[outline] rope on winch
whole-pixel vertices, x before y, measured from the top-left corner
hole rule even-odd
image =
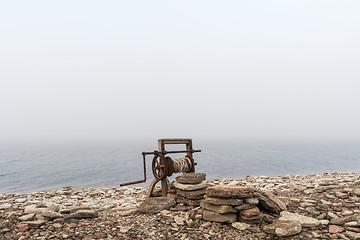
[[[192,166],[192,162],[190,158],[186,156],[187,157],[182,157],[178,159],[173,160],[174,172],[176,173],[185,172],[189,172],[191,170]]]

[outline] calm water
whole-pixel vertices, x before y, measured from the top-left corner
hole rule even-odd
[[[131,144],[118,143],[120,144],[76,145],[0,146],[0,193],[18,193],[23,192],[46,191],[58,189],[65,185],[70,185],[74,188],[101,187],[118,187],[120,183],[142,179],[142,151],[154,151],[158,145],[146,143]],[[220,178],[241,178],[248,175],[256,176],[261,175],[273,176],[295,174],[303,175],[307,174],[329,172],[355,172],[360,170],[360,143],[343,144],[325,143],[309,144],[291,143],[256,143],[216,142],[198,142],[194,141],[194,149],[201,149],[202,153],[195,153],[195,160],[198,164],[195,171],[207,173],[207,179]],[[148,180],[144,185],[148,185],[153,177],[150,169],[151,159],[147,160]],[[177,147],[169,150],[179,150]]]

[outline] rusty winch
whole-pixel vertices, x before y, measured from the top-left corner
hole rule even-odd
[[[142,152],[143,159],[144,175],[144,179],[142,180],[120,184],[120,186],[124,186],[128,185],[141,183],[146,182],[146,155],[154,155],[152,162],[152,171],[155,178],[151,183],[147,197],[151,197],[153,195],[153,191],[156,184],[161,180],[161,188],[162,196],[166,195],[168,188],[167,177],[172,176],[173,173],[188,172],[195,172],[195,164],[193,157],[193,153],[197,152],[201,152],[201,150],[194,150],[192,144],[192,139],[158,139],[158,151],[148,152]],[[186,150],[182,151],[166,151],[165,146],[168,144],[186,144]],[[176,154],[178,153],[186,153],[186,156],[178,159],[172,160],[167,154]]]

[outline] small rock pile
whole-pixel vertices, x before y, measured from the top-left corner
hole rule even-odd
[[[178,196],[176,200],[178,204],[183,204],[189,206],[199,206],[202,199],[204,199],[204,195],[206,194],[207,183],[205,180],[206,178],[206,174],[202,173],[187,173],[177,177],[175,182],[173,182],[173,187],[177,189],[176,191]]]
[[[241,222],[252,223],[259,223],[262,218],[262,214],[257,206],[259,204],[259,200],[256,198],[254,196],[255,189],[252,187],[240,186],[220,185],[216,185],[218,186],[209,187],[206,194],[205,199],[201,202],[201,206],[203,209],[203,216],[204,220],[219,222],[224,222],[233,223],[237,221]]]
[[[65,195],[69,195],[73,193],[73,190],[71,186],[63,186],[61,190],[59,192],[60,194]]]

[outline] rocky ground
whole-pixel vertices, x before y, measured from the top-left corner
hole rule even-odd
[[[0,239],[149,239],[360,239],[360,173],[325,173],[320,175],[268,177],[264,176],[256,177],[250,177],[234,180],[209,180],[216,185],[221,184],[253,186],[257,189],[268,190],[278,197],[287,207],[287,212],[282,212],[281,216],[284,220],[294,218],[300,219],[297,228],[301,228],[300,233],[293,236],[281,237],[271,228],[280,216],[273,214],[268,214],[260,224],[235,224],[208,222],[202,219],[202,209],[198,207],[190,209],[180,206],[154,214],[145,214],[138,211],[138,205],[143,202],[146,196],[147,187],[74,190],[66,186],[62,190],[49,192],[41,192],[29,194],[0,194]],[[302,221],[301,216],[311,217]]]

